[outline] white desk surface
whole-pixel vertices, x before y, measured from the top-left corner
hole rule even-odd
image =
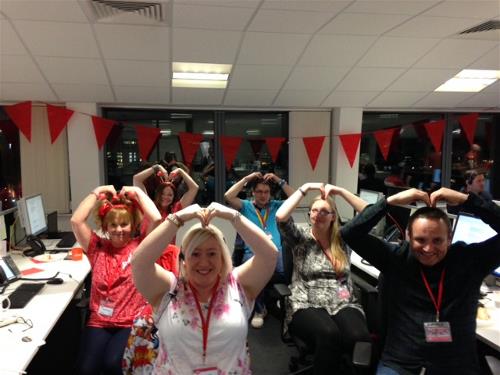
[[[44,345],[47,337],[79,289],[90,270],[90,265],[85,255],[81,261],[59,260],[43,263],[35,263],[29,258],[11,252],[12,257],[21,271],[31,268],[43,269],[43,271],[24,276],[28,278],[38,278],[51,277],[57,272],[61,272],[58,276],[65,280],[63,284],[55,285],[47,285],[28,303],[24,309],[11,309],[4,313],[4,316],[18,316],[32,321],[34,327],[22,332],[27,326],[23,324],[14,324],[0,328],[0,374],[22,374],[38,351],[39,346]],[[10,294],[19,283],[32,281],[17,281],[7,287],[5,294]],[[26,342],[22,341],[22,337],[29,337],[32,341]],[[65,254],[52,255],[61,259]]]
[[[487,321],[481,321],[477,320],[476,334],[477,338],[494,349],[500,352],[500,307],[496,307],[493,298],[493,293],[489,293],[486,299],[480,301],[485,304],[491,319]],[[358,254],[353,251],[351,254],[351,264],[355,266],[374,278],[378,278],[380,271],[375,267],[364,264],[361,262],[362,258]],[[500,291],[500,287],[495,289]]]

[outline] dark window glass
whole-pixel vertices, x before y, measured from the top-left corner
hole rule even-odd
[[[9,118],[0,106],[0,199],[2,204],[1,209],[7,209],[12,207],[16,198],[22,195],[21,182],[20,148],[19,131],[15,124]]]

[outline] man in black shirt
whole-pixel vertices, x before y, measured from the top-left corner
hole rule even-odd
[[[476,350],[476,317],[480,286],[484,277],[500,264],[500,236],[496,235],[484,242],[467,245],[463,241],[451,245],[451,230],[446,214],[435,207],[437,201],[445,201],[451,205],[462,205],[470,212],[479,217],[500,233],[500,208],[472,193],[466,194],[442,187],[430,195],[417,189],[410,189],[399,193],[368,207],[343,228],[343,238],[350,247],[382,272],[384,279],[382,288],[384,316],[387,328],[385,343],[377,374],[480,374]],[[386,242],[368,234],[373,227],[386,214],[388,205],[408,204],[415,201],[424,201],[429,207],[420,208],[410,218],[408,225],[409,240],[399,245]]]

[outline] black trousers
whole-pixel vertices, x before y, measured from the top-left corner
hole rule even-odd
[[[310,308],[299,310],[293,315],[292,320],[289,326],[290,333],[298,337],[314,350],[314,374],[335,374],[340,371],[341,357],[345,353],[351,356],[355,343],[359,341],[366,342],[371,341],[365,318],[361,312],[354,308],[347,307],[340,310],[337,314],[330,316],[326,310],[322,308]]]

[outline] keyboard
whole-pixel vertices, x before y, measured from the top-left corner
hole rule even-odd
[[[13,309],[17,309],[24,308],[36,294],[38,294],[45,285],[44,283],[22,283],[8,296],[11,303],[10,308]]]

